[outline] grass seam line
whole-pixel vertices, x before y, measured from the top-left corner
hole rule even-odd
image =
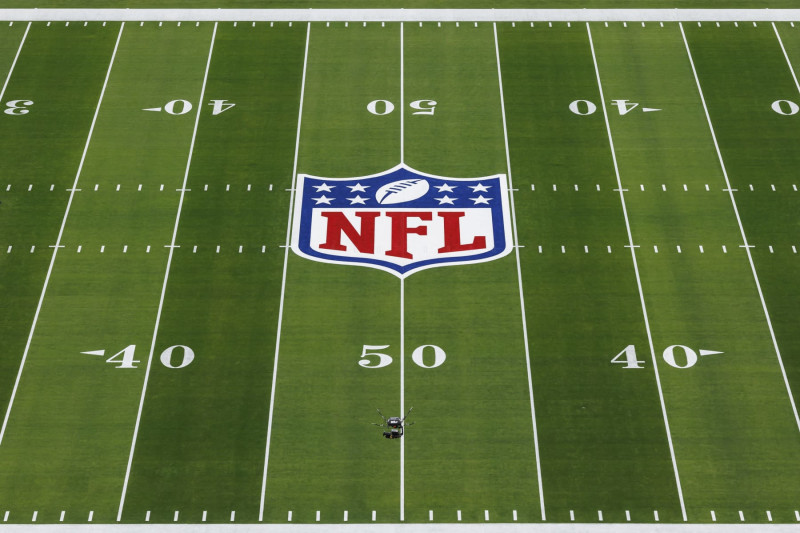
[[[169,249],[163,282],[156,317],[151,345],[147,363],[137,415],[120,499],[120,503],[116,520],[121,521],[135,450],[151,367],[159,328],[175,245],[185,193],[186,186],[190,170],[197,133],[204,100],[206,85],[211,62],[217,27],[217,22],[213,28],[206,66],[199,98],[197,111],[186,164],[181,192],[174,225],[171,243]]]
[[[612,134],[600,75],[589,22],[586,22],[586,26],[596,77],[601,105],[620,197],[621,205],[624,217],[629,244],[642,311],[657,387],[674,474],[682,516],[684,523],[688,520],[676,458],[668,418],[665,401],[661,384],[650,325],[636,255],[636,248],[633,241],[631,228],[626,206],[619,168],[614,146]]]
[[[788,379],[774,330],[751,252],[752,247],[749,243],[743,226],[724,161],[721,152],[702,89],[682,23],[679,23],[679,27],[704,111],[707,122],[716,153],[725,182],[743,242],[743,247],[747,256],[765,318],[788,396],[798,430],[800,430],[800,418],[792,391]],[[778,34],[779,43],[780,38]]]
[[[264,512],[268,471],[273,416],[276,392],[277,376],[284,304],[286,289],[286,280],[291,239],[291,234],[295,197],[296,181],[303,108],[311,25],[310,21],[307,26],[298,116],[295,149],[292,176],[292,181],[287,223],[286,239],[284,249],[284,257],[277,325],[276,341],[273,368],[268,419],[264,464],[258,521],[262,522],[264,518]]]
[[[56,241],[51,259],[37,306],[18,372],[9,401],[0,432],[0,446],[3,440],[24,367],[30,348],[35,330],[52,273],[68,217],[92,137],[114,61],[124,26],[122,22],[110,62],[89,130],[83,152],[79,164]]]
[[[515,255],[516,259],[523,338],[525,349],[527,377],[531,411],[534,446],[541,516],[542,521],[546,521],[546,515],[544,498],[537,425],[535,411],[530,352],[522,277],[515,207],[511,169],[506,117],[499,48],[496,23],[493,23],[494,42],[496,57],[498,82],[504,138],[508,183]]]

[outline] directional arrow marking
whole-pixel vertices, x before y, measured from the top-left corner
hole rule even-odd
[[[649,112],[660,111],[663,109],[653,108],[642,108],[642,112]]]
[[[725,352],[718,351],[706,350],[700,349],[699,351],[699,355],[701,356],[717,354],[721,354]]]
[[[161,112],[162,110],[161,106],[156,108],[145,108],[142,110],[147,111]]]
[[[100,356],[104,356],[105,354],[105,350],[96,350],[94,351],[90,351],[80,352],[83,354],[93,355]]]

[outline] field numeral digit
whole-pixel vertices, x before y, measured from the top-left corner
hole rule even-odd
[[[218,115],[234,107],[237,104],[233,103],[227,102],[227,100],[211,100],[208,105],[213,106],[212,115]]]
[[[583,116],[590,115],[596,112],[597,108],[593,102],[586,100],[575,100],[569,104],[569,108],[572,113]]]
[[[28,113],[31,111],[27,108],[35,103],[29,100],[13,100],[5,103],[7,108],[4,111],[5,114],[18,116],[19,115],[23,115]]]
[[[161,362],[165,367],[173,369],[178,369],[186,367],[193,361],[195,356],[193,351],[189,347],[182,345],[175,345],[167,348],[162,352],[160,358]],[[134,359],[135,353],[136,345],[129,345],[121,351],[106,359],[106,363],[117,364],[116,368],[134,369],[139,367],[135,364],[141,362]],[[173,364],[172,358],[173,352],[177,349],[183,350],[183,357],[179,363]],[[84,354],[105,357],[105,350],[93,350],[80,353]]]
[[[797,114],[800,110],[800,106],[796,103],[792,101],[788,100],[775,100],[771,106],[772,110],[781,115],[788,116]]]
[[[367,109],[371,114],[380,116],[387,115],[393,112],[394,108],[394,104],[389,101],[385,100],[374,100],[367,105]]]
[[[617,107],[620,115],[625,115],[634,110],[634,109],[640,105],[637,103],[631,103],[627,100],[612,100],[611,104]]]
[[[378,116],[388,115],[394,111],[395,106],[391,101],[381,99],[372,101],[367,104],[367,110],[372,114]],[[408,106],[415,110],[412,115],[434,115],[435,109],[437,105],[437,101],[426,99],[412,101]]]
[[[624,364],[624,368],[643,368],[644,361],[639,361],[637,358],[634,345],[628,345],[625,349],[615,356],[611,361],[611,363],[620,364]],[[620,359],[624,357],[624,359]]]
[[[409,106],[413,109],[418,110],[412,113],[414,115],[434,115],[435,108],[438,102],[431,100],[418,100],[410,103]]]
[[[434,345],[423,345],[416,348],[412,353],[412,361],[419,366],[426,369],[435,368],[442,365],[446,359],[446,354],[442,348]],[[384,350],[390,348],[390,345],[363,345],[362,353],[358,362],[359,366],[372,369],[385,367],[392,363],[393,359],[390,355],[373,350]],[[426,364],[424,358],[426,349],[432,349],[434,358],[432,364]]]

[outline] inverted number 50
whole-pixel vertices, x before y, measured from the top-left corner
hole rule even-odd
[[[423,368],[435,368],[442,365],[446,359],[446,354],[442,348],[434,345],[423,345],[416,348],[412,353],[412,361],[419,366]],[[362,351],[361,358],[357,363],[364,368],[382,368],[391,364],[393,359],[390,355],[373,350],[384,350],[390,347],[390,345],[364,345]],[[431,349],[433,353],[433,360],[431,364],[426,364],[424,356],[427,348]]]

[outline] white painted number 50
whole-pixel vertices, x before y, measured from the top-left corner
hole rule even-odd
[[[361,358],[358,362],[359,365],[365,368],[381,368],[389,365],[392,361],[392,357],[384,353],[376,352],[371,350],[382,350],[390,347],[387,345],[364,345],[362,351]],[[377,360],[369,359],[376,356]]]

